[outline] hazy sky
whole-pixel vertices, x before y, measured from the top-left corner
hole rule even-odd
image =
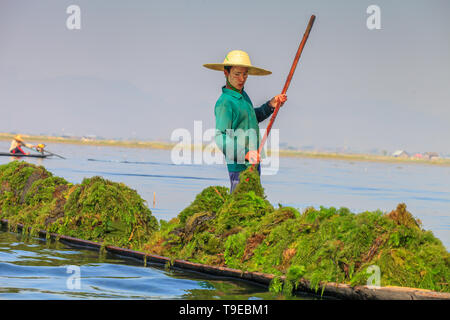
[[[222,62],[227,52],[236,48],[249,52],[253,64],[272,71],[272,75],[264,77],[249,77],[245,89],[256,107],[281,91],[294,56],[311,14],[315,14],[317,18],[288,92],[288,101],[278,115],[274,128],[280,129],[280,140],[294,146],[343,147],[364,151],[376,148],[389,150],[434,151],[450,154],[450,1],[396,1],[366,0],[343,1],[181,0],[166,1],[108,0],[37,1],[1,0],[0,5],[0,132],[95,135],[111,138],[169,139],[175,128],[193,129],[195,120],[202,120],[204,129],[214,127],[214,106],[224,83],[223,74],[202,67],[204,63]],[[81,7],[81,30],[68,30],[66,8],[73,3]],[[374,4],[381,8],[381,30],[368,30],[366,23],[368,6]],[[267,126],[268,120],[259,126]]]

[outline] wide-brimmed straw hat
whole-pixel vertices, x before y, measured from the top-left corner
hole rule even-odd
[[[24,141],[21,135],[16,135],[18,136],[15,136],[14,140],[15,138],[15,140],[20,142],[24,142]]]
[[[218,63],[204,64],[203,66],[210,69],[219,71],[223,71],[225,66],[233,66],[248,67],[248,75],[269,75],[273,72],[260,68],[256,67],[252,65],[248,54],[246,52],[239,50],[233,50],[228,53],[224,59],[223,63]]]

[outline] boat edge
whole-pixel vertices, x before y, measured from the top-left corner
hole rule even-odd
[[[311,282],[303,278],[299,280],[294,292],[315,294],[322,293],[323,296],[328,296],[341,299],[352,300],[450,300],[450,293],[442,292],[438,292],[426,289],[391,286],[382,287],[370,286],[351,286],[347,284],[328,282],[329,283],[319,285],[317,289],[312,287]],[[255,282],[264,285],[268,287],[276,275],[259,272],[253,272],[225,267],[213,266],[177,259],[173,259],[166,257],[114,246],[108,245],[103,247],[107,252],[141,260],[146,263],[150,262],[167,265],[168,264],[172,267],[218,276],[234,278]],[[57,240],[71,244],[93,248],[100,250],[102,249],[102,243],[80,239],[50,232],[49,237],[54,240]],[[38,230],[39,236],[47,239],[48,232],[44,230]],[[9,225],[8,219],[0,219],[0,224],[5,225]],[[25,228],[23,224],[16,224],[18,232]],[[284,275],[279,278],[285,280]],[[31,227],[27,229],[30,231]]]

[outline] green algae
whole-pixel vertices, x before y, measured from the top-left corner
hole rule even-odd
[[[88,240],[103,241],[104,243],[127,247],[138,246],[148,241],[152,233],[158,229],[158,222],[152,215],[150,209],[145,205],[144,201],[135,191],[120,183],[111,182],[100,177],[95,177],[83,180],[81,184],[74,185],[59,177],[55,177],[43,167],[21,162],[14,161],[0,167],[0,217],[8,219],[12,225],[21,223],[25,226],[24,230],[28,230],[29,225],[34,230],[44,230]]]
[[[201,193],[197,195],[195,200],[186,208],[177,216],[183,224],[187,219],[194,214],[200,212],[209,212],[215,214],[218,210],[229,197],[227,188],[220,186],[212,186],[204,189]]]
[[[234,190],[232,195],[241,195],[247,193],[251,191],[255,193],[259,197],[265,198],[264,190],[261,184],[260,177],[256,169],[253,169],[253,167],[249,167],[248,169],[241,172],[239,176],[240,181]]]
[[[265,199],[257,195],[252,191],[245,193],[233,193],[232,197],[227,201],[223,205],[218,212],[215,222],[218,233],[223,234],[227,231],[237,227],[248,227],[256,223],[268,213],[274,210],[273,206]]]
[[[122,246],[175,259],[182,259],[205,264],[273,274],[275,277],[270,287],[271,291],[289,295],[297,286],[301,279],[307,279],[317,290],[323,283],[334,282],[355,285],[366,285],[371,275],[369,271],[374,265],[380,269],[380,286],[396,286],[422,288],[450,293],[450,255],[440,241],[429,231],[423,229],[420,221],[414,218],[403,203],[390,213],[384,213],[380,211],[353,213],[346,208],[308,208],[301,212],[294,208],[281,206],[276,209],[267,201],[257,173],[248,169],[240,175],[241,181],[231,195],[226,187],[212,186],[205,189],[174,219],[158,223],[137,193],[124,185],[96,177],[83,180],[81,184],[73,185],[61,178],[55,177],[44,168],[16,162],[0,167],[0,216],[16,223],[20,222],[36,230],[40,228],[61,234]]]
[[[257,173],[248,170],[241,173],[240,182],[233,193],[222,201],[222,206],[214,206],[214,212],[205,210],[204,206],[199,206],[197,211],[191,204],[189,208],[189,219],[176,218],[164,225],[165,234],[159,232],[157,251],[152,251],[156,247],[148,246],[147,251],[196,262],[245,270],[269,273],[276,276],[271,286],[272,291],[287,294],[295,289],[300,279],[309,280],[312,286],[318,289],[320,285],[328,282],[345,283],[352,285],[366,285],[371,275],[368,268],[375,265],[380,268],[380,286],[395,286],[412,287],[449,292],[450,268],[450,256],[441,242],[431,232],[422,229],[420,221],[415,219],[403,203],[387,215],[380,211],[353,213],[346,208],[308,208],[301,213],[294,208],[280,206],[277,210],[267,201]],[[206,189],[196,197],[196,203],[207,203],[206,196],[214,193]],[[280,276],[286,276],[283,283]]]

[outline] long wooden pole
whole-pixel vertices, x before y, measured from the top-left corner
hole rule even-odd
[[[308,38],[311,29],[315,20],[315,15],[311,15],[309,22],[298,49],[287,78],[281,94],[286,94],[294,73],[302,52]],[[271,128],[280,108],[279,104],[274,111],[271,118],[259,147],[258,152],[258,159],[260,155],[267,138],[267,137],[270,132]],[[252,166],[253,167],[255,166],[255,162]]]

